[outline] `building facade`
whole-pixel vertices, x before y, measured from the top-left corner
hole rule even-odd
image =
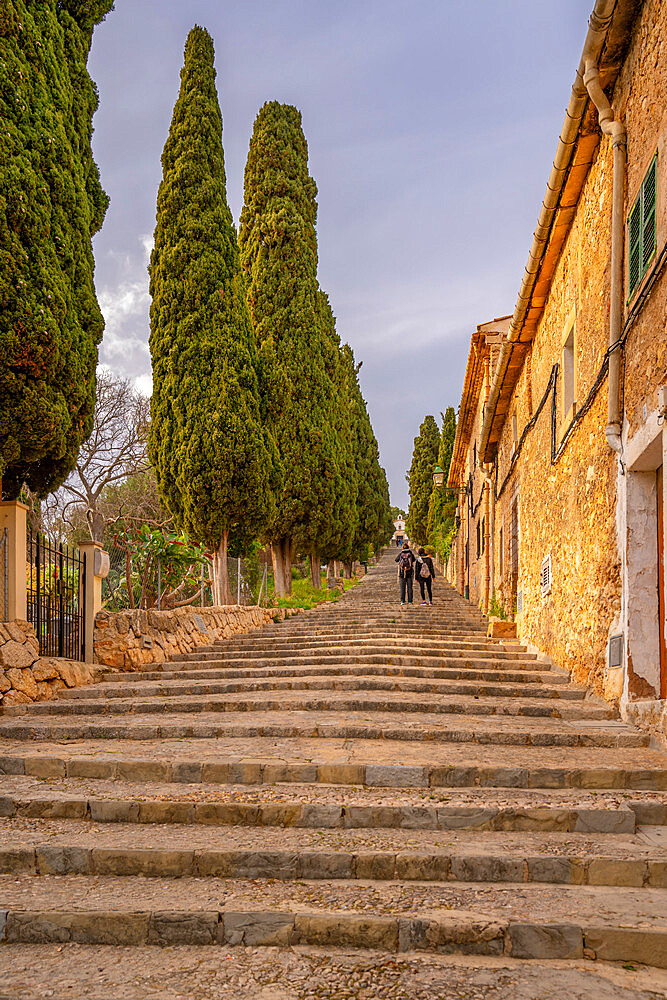
[[[667,92],[667,5],[657,0],[597,0],[517,305],[500,343],[480,343],[480,327],[473,336],[449,483],[461,489],[461,528],[449,572],[463,593],[467,584],[464,565],[472,575],[469,597],[484,607],[501,608],[516,619],[518,636],[569,669],[574,679],[620,705],[624,716],[664,731],[667,718],[667,644],[665,628],[665,494],[662,475],[667,454]],[[480,530],[484,539],[481,563],[477,541]]]

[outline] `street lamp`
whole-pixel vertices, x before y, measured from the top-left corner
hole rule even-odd
[[[433,482],[435,487],[442,487],[444,483],[444,473],[439,464],[436,464],[433,473]]]

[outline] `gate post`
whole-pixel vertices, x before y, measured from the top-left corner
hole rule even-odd
[[[18,619],[23,621],[27,620],[27,583],[26,560],[27,505],[17,500],[0,501],[0,533],[7,527],[8,561],[7,596],[8,616],[9,621]]]
[[[80,592],[80,608],[84,608],[84,656],[85,662],[94,663],[94,625],[96,616],[102,607],[101,589],[102,579],[108,575],[109,567],[109,555],[97,541],[86,541],[79,544],[80,556],[85,565],[85,571]]]

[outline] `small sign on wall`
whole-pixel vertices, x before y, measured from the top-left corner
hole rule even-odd
[[[194,614],[193,617],[195,623],[200,631],[204,632],[208,632],[207,626],[203,618],[198,614]]]
[[[623,665],[623,643],[624,637],[622,633],[614,636],[610,637],[609,641],[608,656],[608,664],[610,668],[619,667]]]

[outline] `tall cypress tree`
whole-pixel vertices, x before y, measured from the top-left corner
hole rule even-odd
[[[347,344],[343,346],[342,355],[346,372],[351,420],[353,464],[356,481],[356,504],[354,533],[350,543],[341,556],[346,563],[367,556],[369,545],[376,549],[388,541],[394,529],[389,502],[389,492],[385,473],[379,462],[379,450],[357,376],[362,364],[356,364],[352,350]]]
[[[354,433],[354,411],[348,366],[335,327],[335,320],[328,298],[324,292],[318,291],[318,327],[321,338],[321,355],[332,390],[322,422],[323,434],[319,451],[323,459],[323,479],[319,484],[321,499],[306,523],[295,535],[299,549],[310,554],[311,580],[314,586],[319,586],[320,559],[348,560],[357,524],[357,505],[358,471],[356,464]]]
[[[442,529],[446,521],[453,521],[454,511],[457,505],[456,496],[447,491],[446,488],[433,486],[429,503],[428,524],[428,540],[433,542],[437,533],[442,534]],[[445,485],[448,478],[456,431],[456,415],[453,407],[448,407],[442,418],[442,428],[438,458],[438,463],[443,471]]]
[[[91,150],[92,118],[98,103],[97,92],[86,68],[94,28],[113,7],[112,0],[4,0],[0,6],[0,248],[0,473],[4,495],[16,498],[24,481],[40,496],[59,485],[73,468],[80,444],[92,431],[97,350],[104,324],[95,295],[91,238],[100,229],[108,203]]]
[[[419,435],[414,440],[414,447],[411,467],[408,477],[410,497],[410,505],[406,522],[406,529],[410,538],[417,544],[424,545],[428,540],[428,519],[429,503],[433,485],[433,471],[438,459],[440,435],[435,419],[432,415],[427,415],[421,425]]]
[[[254,537],[264,529],[271,514],[273,447],[262,421],[257,355],[245,293],[235,229],[227,203],[221,116],[215,84],[213,41],[205,30],[195,25],[187,38],[180,89],[162,159],[163,177],[158,193],[155,244],[150,264],[151,320],[150,343],[154,376],[149,453],[156,472],[161,497],[179,527],[214,551],[214,596],[216,603],[231,603],[226,561],[230,536]]]
[[[272,548],[276,593],[288,593],[291,589],[291,560],[296,544],[311,554],[317,542],[319,525],[335,516],[335,478],[341,473],[331,412],[335,389],[328,358],[334,341],[322,331],[329,326],[317,284],[316,186],[308,171],[308,152],[298,109],[272,101],[261,108],[254,124],[245,172],[245,197],[240,221],[239,242],[246,279],[248,301],[258,342],[264,379],[266,412],[281,458],[282,482],[276,493],[276,514],[266,534]]]

